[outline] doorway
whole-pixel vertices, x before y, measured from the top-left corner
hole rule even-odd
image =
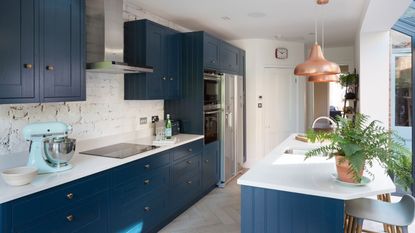
[[[261,124],[263,139],[263,151],[262,156],[267,154],[291,134],[299,132],[299,123],[300,119],[299,110],[300,106],[299,99],[299,87],[298,78],[294,76],[293,68],[283,67],[265,67],[261,81],[260,94],[262,105],[259,119],[262,120]]]

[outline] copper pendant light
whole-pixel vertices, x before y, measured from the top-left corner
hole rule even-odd
[[[330,1],[328,0],[317,0],[317,4],[319,5],[323,5],[328,3]]]
[[[310,54],[308,58],[304,63],[300,64],[295,67],[294,74],[298,76],[310,76],[331,75],[335,75],[340,73],[340,69],[339,65],[333,62],[326,60],[323,54],[322,50],[320,46],[317,42],[317,21],[315,24],[315,43],[311,49]],[[322,36],[324,42],[324,26],[323,24]],[[323,2],[323,0],[317,0],[317,4],[321,4],[318,2]]]
[[[320,45],[316,44],[314,44],[310,52],[309,58],[303,63],[296,66],[294,72],[295,75],[300,76],[311,76],[328,75],[339,74],[340,72],[340,68],[338,64],[328,61],[325,59],[321,49]]]
[[[321,75],[317,76],[310,76],[308,79],[309,82],[319,83],[334,82],[339,82],[339,75]]]

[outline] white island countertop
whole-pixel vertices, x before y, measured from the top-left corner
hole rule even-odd
[[[374,165],[370,170],[374,176],[374,180],[365,186],[352,186],[339,183],[334,180],[331,174],[335,174],[336,172],[334,159],[328,160],[324,157],[314,157],[304,161],[304,155],[294,154],[283,154],[286,149],[291,148],[303,150],[312,149],[322,145],[318,143],[306,143],[295,140],[295,133],[284,141],[246,173],[238,179],[238,184],[248,186],[297,193],[337,199],[347,200],[394,192],[396,188],[390,177],[386,174],[384,169],[378,165]],[[367,177],[372,177],[366,174]]]
[[[57,173],[43,174],[38,175],[32,183],[24,186],[11,186],[7,184],[0,177],[0,204],[10,201],[44,190],[66,183],[88,176],[149,156],[194,141],[205,138],[203,135],[180,134],[176,136],[176,143],[172,145],[164,145],[159,148],[122,159],[95,156],[79,154],[78,152],[119,143],[131,143],[151,145],[153,141],[154,137],[142,137],[137,133],[134,132],[125,134],[113,136],[109,136],[97,139],[91,139],[77,143],[77,149],[71,161],[73,168],[69,170]],[[28,159],[28,152],[17,153],[5,155],[0,155],[0,170],[20,166],[25,166]]]

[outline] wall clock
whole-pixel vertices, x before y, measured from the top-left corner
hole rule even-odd
[[[288,57],[288,49],[286,48],[276,48],[275,51],[275,57],[278,59],[287,59]]]

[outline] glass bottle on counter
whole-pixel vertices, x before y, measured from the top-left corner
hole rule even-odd
[[[165,124],[165,138],[167,139],[171,139],[172,135],[172,125],[170,117],[170,114],[167,114]]]

